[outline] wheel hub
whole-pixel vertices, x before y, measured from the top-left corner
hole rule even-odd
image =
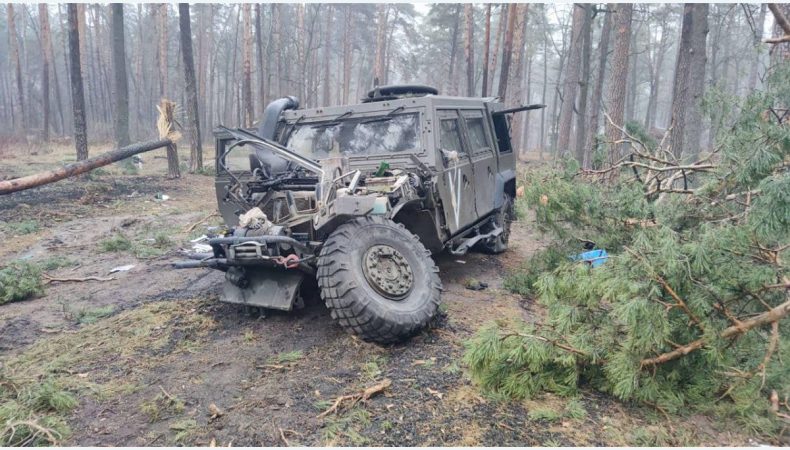
[[[369,248],[363,258],[363,268],[367,281],[377,292],[390,299],[401,300],[409,293],[413,285],[413,272],[408,262],[399,251],[388,245],[374,245]]]

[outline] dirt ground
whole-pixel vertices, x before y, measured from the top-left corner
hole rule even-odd
[[[467,377],[462,360],[465,341],[487,321],[518,317],[534,321],[540,310],[533,303],[502,289],[506,273],[520,266],[541,243],[528,221],[514,223],[511,250],[498,257],[472,253],[460,258],[445,254],[437,258],[444,288],[442,312],[433,327],[405,343],[386,347],[365,343],[339,329],[319,299],[313,296],[301,311],[256,317],[217,301],[222,274],[208,269],[172,271],[169,266],[192,239],[220,221],[213,216],[189,229],[217,209],[211,176],[185,175],[179,180],[164,179],[164,155],[147,154],[140,174],[125,176],[117,165],[90,179],[70,180],[0,198],[0,264],[19,259],[50,265],[45,274],[54,278],[100,277],[105,281],[49,282],[42,297],[0,306],[0,369],[17,378],[52,379],[78,396],[79,405],[64,416],[72,432],[62,444],[83,446],[202,445],[482,445],[574,446],[579,445],[750,445],[754,441],[707,417],[666,418],[655,411],[624,404],[588,390],[573,405],[584,413],[567,415],[569,399],[546,396],[526,402],[506,402],[482,395]],[[389,379],[392,383],[382,394],[352,405],[345,401],[337,412],[318,417],[340,396],[354,394]],[[17,176],[41,169],[27,164],[35,155],[6,153],[2,156],[3,176]],[[67,159],[68,147],[43,150],[50,165]],[[487,290],[473,292],[463,286],[471,278],[489,283]],[[122,235],[130,244],[126,249],[110,250],[106,242]],[[15,225],[29,220],[37,223],[34,231],[21,234]],[[134,264],[131,270],[109,274],[113,267]]]

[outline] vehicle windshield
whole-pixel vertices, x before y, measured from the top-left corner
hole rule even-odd
[[[298,124],[293,128],[286,142],[286,147],[295,152],[314,159],[321,159],[339,156],[389,154],[410,151],[415,151],[419,148],[418,129],[418,113],[409,113],[390,116],[344,119],[338,122],[308,123]]]

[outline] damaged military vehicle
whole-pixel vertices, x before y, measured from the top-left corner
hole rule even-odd
[[[316,277],[321,296],[336,321],[347,330],[370,342],[389,343],[405,339],[425,327],[437,312],[443,287],[431,254],[446,250],[460,256],[473,248],[492,253],[502,253],[508,246],[509,224],[514,215],[515,159],[509,136],[509,113],[540,107],[528,106],[506,110],[496,98],[470,98],[442,96],[434,89],[426,86],[386,86],[373,89],[360,104],[302,109],[295,97],[280,98],[268,104],[258,130],[216,128],[216,192],[219,210],[229,229],[224,235],[208,239],[212,252],[189,255],[190,260],[175,264],[179,268],[209,267],[225,272],[222,301],[248,306],[289,311],[301,304],[300,287],[307,277]]]

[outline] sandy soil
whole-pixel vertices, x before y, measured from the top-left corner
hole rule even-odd
[[[71,180],[0,198],[0,221],[7,223],[35,219],[40,230],[22,235],[0,230],[0,260],[68,260],[73,264],[45,272],[52,277],[113,277],[109,281],[50,282],[40,298],[0,306],[0,359],[18,376],[53,377],[79,395],[79,406],[66,417],[72,432],[65,445],[90,445],[316,445],[728,445],[748,443],[704,416],[668,421],[653,411],[628,406],[591,391],[580,398],[587,415],[582,418],[530,419],[530,410],[562,411],[568,400],[547,396],[527,402],[503,402],[483,396],[468,379],[461,362],[465,342],[486,321],[517,317],[535,321],[539,307],[502,289],[505,274],[521,265],[541,244],[528,221],[514,223],[511,250],[498,257],[473,253],[460,258],[444,254],[437,258],[445,291],[443,312],[432,327],[406,343],[385,347],[365,343],[341,330],[315,295],[300,312],[251,316],[230,305],[217,302],[222,274],[206,269],[179,271],[169,269],[189,240],[219,220],[213,217],[190,232],[186,228],[215,211],[212,177],[186,174],[181,180],[165,180],[162,160],[150,157],[141,175],[124,176],[114,166],[107,175],[88,180]],[[393,383],[383,394],[322,418],[316,417],[339,396],[352,394],[388,379]],[[121,233],[136,246],[130,251],[100,252],[100,243]],[[166,245],[140,257],[161,232],[173,237]],[[474,292],[463,287],[468,278],[489,282],[489,289]],[[23,156],[10,161],[11,173],[24,173]],[[84,318],[99,309],[106,316],[88,324]],[[111,268],[134,263],[134,269],[109,275]],[[171,196],[168,201],[155,200],[157,192]]]

